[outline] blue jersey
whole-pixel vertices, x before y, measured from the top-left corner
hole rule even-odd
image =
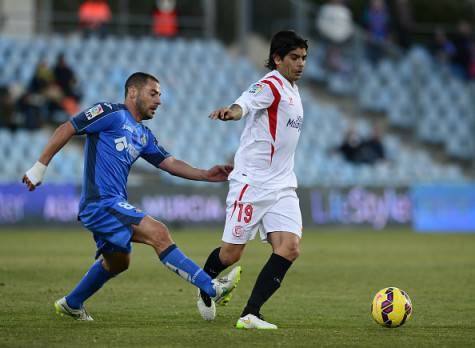
[[[157,141],[150,130],[141,123],[137,122],[124,104],[99,103],[74,117],[71,122],[75,129],[77,134],[88,134],[85,146],[84,176],[80,204],[80,211],[89,203],[112,198],[120,198],[127,200],[126,186],[128,176],[131,166],[140,156],[156,167],[166,158],[170,155]]]

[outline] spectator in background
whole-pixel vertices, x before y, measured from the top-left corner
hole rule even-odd
[[[111,22],[112,16],[110,8],[108,2],[105,0],[86,0],[80,5],[79,10],[79,16],[80,24],[84,34],[86,37],[94,34],[98,34],[101,36],[105,35],[107,31],[107,25]]]
[[[155,36],[168,37],[175,37],[178,32],[178,24],[176,8],[176,0],[156,0],[156,7],[153,12],[153,33]]]
[[[70,116],[74,115],[78,113],[79,109],[80,94],[77,89],[77,81],[75,75],[73,71],[68,65],[63,54],[58,55],[56,64],[53,70],[55,82],[61,90],[63,95],[62,99],[61,104],[63,108]]]
[[[42,126],[44,122],[51,123],[54,119],[55,113],[62,110],[61,106],[62,94],[61,89],[55,84],[54,75],[47,65],[46,61],[41,60],[38,64],[26,91],[20,98],[17,104],[19,112],[24,115],[24,126],[29,129],[35,129]]]
[[[470,44],[470,50],[471,54],[470,54],[469,73],[469,77],[471,80],[475,80],[475,40],[472,40]]]
[[[382,129],[380,125],[374,124],[371,136],[363,140],[359,147],[358,152],[358,159],[360,163],[373,164],[385,160],[385,152],[384,147],[382,141]]]
[[[17,127],[14,117],[14,102],[8,87],[6,86],[0,86],[0,128],[4,127],[14,131]]]
[[[342,143],[332,151],[335,152],[339,152],[346,161],[352,163],[359,163],[359,151],[362,141],[360,137],[352,125],[347,131],[344,138]]]
[[[363,24],[368,33],[368,57],[372,63],[377,63],[382,58],[384,50],[384,44],[388,41],[390,30],[390,16],[386,4],[384,0],[371,0],[369,6],[364,13]]]
[[[392,24],[397,40],[398,44],[405,49],[408,49],[411,45],[411,39],[410,32],[414,25],[414,20],[409,2],[409,0],[393,0],[389,2]]]
[[[345,0],[332,0],[322,6],[321,7],[316,19],[316,26],[321,35],[326,41],[326,51],[325,64],[327,69],[333,71],[340,72],[348,70],[343,61],[341,52],[343,44],[352,36],[353,30],[353,24],[351,11],[345,5]]]
[[[339,152],[346,161],[355,164],[374,164],[386,159],[384,147],[382,141],[382,128],[377,124],[375,124],[371,135],[367,138],[363,138],[358,134],[353,126],[350,127],[346,133],[342,144],[334,149],[333,152]]]
[[[456,48],[452,41],[450,41],[445,32],[445,31],[438,27],[435,32],[435,38],[434,55],[441,63],[446,64],[450,64],[455,54]]]
[[[457,32],[454,37],[453,41],[455,46],[455,53],[452,60],[455,74],[461,78],[466,79],[469,77],[469,68],[471,61],[471,55],[470,46],[472,39],[472,31],[471,27],[469,23],[465,21],[460,21],[457,28]]]

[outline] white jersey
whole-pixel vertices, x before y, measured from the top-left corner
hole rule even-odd
[[[234,169],[230,175],[229,179],[267,189],[279,189],[291,187],[297,188],[297,180],[294,171],[294,157],[300,134],[303,121],[303,109],[297,85],[292,86],[278,71],[274,70],[266,75],[241,95],[234,103],[240,106],[246,119],[246,123],[240,139],[240,145],[235,155],[234,164]]]

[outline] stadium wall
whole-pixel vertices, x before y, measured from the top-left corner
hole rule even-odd
[[[463,231],[475,231],[475,185],[424,185],[411,187],[375,188],[352,187],[346,188],[327,188],[319,187],[298,189],[303,218],[304,228],[313,228],[321,226],[338,226],[342,225],[368,227],[382,229],[388,226],[413,226],[416,231]],[[225,217],[225,200],[228,186],[218,184],[212,187],[188,187],[168,185],[133,187],[129,188],[129,201],[138,208],[174,227],[222,227]],[[78,185],[64,184],[45,184],[33,192],[27,192],[21,184],[1,184],[0,189],[0,226],[78,226],[77,217],[80,189]]]

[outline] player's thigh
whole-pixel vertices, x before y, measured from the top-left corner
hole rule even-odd
[[[298,197],[294,190],[289,189],[281,192],[275,204],[267,211],[262,220],[263,229],[261,238],[266,238],[271,244],[275,253],[290,259],[296,259],[299,254],[299,249],[300,239],[302,235],[302,220]]]
[[[263,196],[262,190],[245,184],[234,182],[230,182],[230,188],[226,202],[227,206],[226,211],[226,220],[222,238],[223,242],[236,245],[246,244],[250,240],[254,238],[258,229],[261,220],[267,208],[267,203]]]
[[[168,228],[161,222],[147,215],[141,221],[139,225],[132,225],[133,234],[132,237],[132,241],[135,242],[151,245],[152,246],[160,251],[164,250],[169,246],[174,243],[169,232]]]
[[[265,213],[262,219],[263,231],[266,235],[272,232],[290,232],[301,238],[302,234],[302,217],[298,198],[294,189],[287,189],[278,193],[278,196],[274,204]]]

